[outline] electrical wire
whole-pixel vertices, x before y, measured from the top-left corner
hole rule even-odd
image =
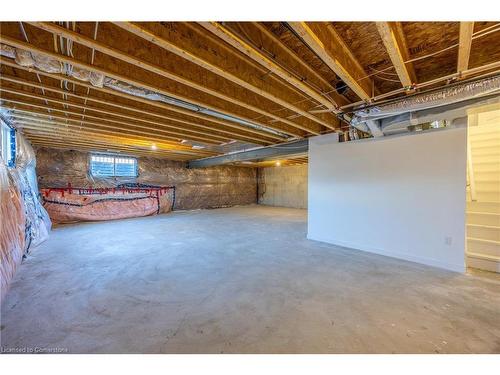
[[[368,68],[376,72],[377,73],[389,75],[395,76],[399,76],[398,75],[397,73],[391,73],[383,70],[379,70],[372,67],[370,67]],[[394,68],[394,66],[390,66],[393,68]]]
[[[381,80],[391,82],[401,83],[400,82],[399,78],[398,80],[397,80],[384,77],[381,77],[377,75],[374,76],[374,77]]]
[[[410,63],[415,61],[419,61],[442,53],[449,50],[453,49],[459,46],[459,42],[435,52],[422,56],[404,61],[405,64]],[[500,23],[498,23],[473,34],[471,39],[474,40],[496,32],[500,30]],[[359,79],[355,81],[360,83],[360,81],[370,77],[394,68],[394,66],[390,66],[374,73],[369,74]],[[326,93],[328,93],[339,90],[339,89],[347,87],[347,85],[343,86],[332,90]],[[372,101],[377,97],[373,96],[369,100]],[[406,91],[400,88],[401,92]],[[383,77],[377,77],[381,79]],[[399,91],[398,89],[394,91]],[[394,92],[395,95],[397,92]]]
[[[26,42],[30,43],[22,21],[19,23],[21,31],[26,41]],[[40,82],[38,83],[42,83],[41,79],[39,74],[35,72],[37,79]],[[41,89],[42,93],[45,97],[45,90],[42,88]],[[47,106],[48,104],[48,102],[45,98],[44,101]],[[50,111],[52,110],[48,109],[49,114],[52,112]]]
[[[416,58],[404,61],[405,64],[431,57],[442,53],[446,51],[457,47],[460,44],[458,43],[452,45],[435,52]],[[473,35],[472,40],[477,39],[495,32],[500,31],[500,27],[496,28],[494,27],[500,26],[500,23],[498,23],[482,30]],[[381,73],[389,70],[394,68],[394,66],[390,66],[374,73],[368,74],[356,80],[356,82],[359,82],[370,77],[377,75],[377,73]],[[327,94],[343,89],[349,86],[346,84],[342,86],[331,90],[324,93]],[[294,31],[287,26],[288,29],[294,33],[298,38],[302,40]],[[369,99],[373,100],[374,96]],[[308,44],[304,43],[306,46]]]
[[[497,24],[492,25],[481,30],[476,32],[477,33],[473,33],[473,35],[480,34],[481,34],[486,31],[496,27],[499,27],[500,25],[500,23],[495,23]]]

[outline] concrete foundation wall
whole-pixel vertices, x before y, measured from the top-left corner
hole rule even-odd
[[[211,208],[239,205],[254,204],[257,200],[257,190],[256,169],[244,167],[222,166],[199,169],[187,169],[184,162],[170,161],[161,159],[145,158],[138,158],[139,178],[113,178],[99,179],[91,177],[88,172],[89,154],[85,152],[56,150],[47,148],[37,148],[36,152],[37,160],[37,175],[40,188],[65,187],[69,182],[74,187],[98,187],[115,186],[121,183],[132,182],[159,185],[171,185],[176,186],[176,201],[174,209],[188,209]]]
[[[305,165],[263,168],[260,170],[259,187],[259,204],[296,208],[307,208],[307,195],[308,173],[308,167],[306,163]]]
[[[309,197],[308,238],[362,250],[409,260],[461,272],[465,271],[465,215],[466,161],[466,128],[458,128],[417,134],[341,143],[323,136],[310,139],[309,156]]]

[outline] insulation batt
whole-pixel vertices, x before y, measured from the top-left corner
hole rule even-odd
[[[16,145],[17,147],[15,168],[8,170],[21,194],[26,216],[26,236],[27,240],[26,249],[37,246],[48,238],[51,227],[51,222],[49,216],[41,204],[36,173],[36,162],[35,153],[31,145],[22,134],[17,133],[16,138]]]
[[[83,221],[100,221],[138,217],[153,215],[159,213],[165,213],[171,210],[173,196],[171,192],[156,196],[157,192],[147,193],[129,193],[125,191],[109,192],[105,194],[77,194],[57,191],[52,191],[49,189],[42,189],[42,193],[44,201],[44,207],[48,212],[53,223],[65,223]]]
[[[22,199],[19,191],[15,186],[9,176],[7,169],[4,163],[0,158],[0,215],[1,219],[0,232],[0,267],[1,289],[2,300],[7,291],[9,282],[12,278],[18,266],[21,262],[25,248],[25,226],[26,220],[24,212]]]
[[[138,158],[138,178],[95,178],[88,174],[89,153],[74,151],[64,151],[47,148],[37,148],[37,169],[38,181],[41,188],[66,188],[70,182],[73,187],[115,187],[120,184],[127,183],[139,183],[160,186],[176,186],[176,196],[174,209],[179,210],[225,207],[237,205],[246,205],[256,203],[257,195],[256,169],[246,167],[222,166],[208,168],[194,169],[188,169],[184,162],[150,158]]]
[[[1,294],[2,299],[7,291],[9,283],[23,258],[30,248],[36,246],[47,239],[51,224],[49,217],[40,202],[37,181],[35,173],[36,164],[34,151],[22,134],[16,133],[16,144],[17,148],[15,168],[6,168],[4,161],[0,159],[0,246],[0,258]]]

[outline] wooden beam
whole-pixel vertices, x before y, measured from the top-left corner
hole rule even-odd
[[[160,153],[166,156],[185,160],[197,158],[196,154],[192,156],[163,151],[153,150],[149,147],[129,146],[114,144],[100,140],[89,140],[87,141],[76,138],[69,135],[61,135],[51,132],[39,131],[31,129],[24,129],[23,127],[22,131],[25,136],[30,137],[35,137],[38,139],[42,140],[47,144],[57,144],[63,142],[72,145],[82,145],[92,147],[98,147],[103,152],[106,148],[127,151],[131,150],[145,154],[149,154]]]
[[[93,126],[70,124],[68,123],[42,119],[34,117],[15,114],[14,117],[14,121],[18,124],[30,126],[34,126],[40,128],[48,129],[63,133],[69,129],[73,133],[89,134],[94,136],[100,134],[104,136],[114,137],[121,136],[119,137],[133,136],[135,140],[157,145],[160,148],[174,152],[184,154],[207,155],[216,153],[209,151],[196,150],[186,147],[184,148],[174,147],[160,139],[150,138],[142,136],[138,136],[125,132],[118,134],[112,131],[100,129]]]
[[[199,24],[207,30],[217,36],[224,41],[264,67],[301,91],[335,113],[339,113],[337,103],[333,102],[309,86],[305,84],[259,51],[239,37],[230,30],[222,25],[218,22],[200,22]]]
[[[88,132],[71,129],[71,132],[61,132],[55,129],[38,124],[19,121],[21,122],[16,122],[16,127],[33,133],[39,133],[43,135],[50,136],[72,137],[80,142],[85,142],[93,144],[101,141],[107,144],[115,144],[127,148],[135,148],[139,147],[144,149],[146,151],[151,148],[151,142],[139,142],[135,139],[128,140],[124,138],[111,137],[103,136],[104,135],[97,136]],[[189,158],[201,157],[204,155],[193,153],[189,153],[166,149],[163,149],[161,143],[154,143],[158,150],[170,155],[183,156]]]
[[[470,53],[471,49],[472,39],[474,27],[474,22],[460,22],[459,41],[458,59],[457,66],[457,72],[461,72],[468,69]]]
[[[146,151],[151,150],[151,142],[142,140],[138,140],[134,138],[121,137],[117,136],[109,136],[89,133],[82,130],[69,130],[63,131],[45,126],[42,124],[19,121],[16,121],[14,126],[24,131],[39,132],[42,136],[59,137],[67,137],[74,138],[76,141],[84,143],[93,143],[97,142],[111,144],[118,146],[135,148],[139,147]],[[164,149],[163,151],[167,153],[183,155],[189,157],[192,155],[196,156],[196,154],[188,154],[176,151],[177,150]],[[162,143],[154,143],[158,146]],[[157,150],[161,150],[161,146]]]
[[[345,105],[349,103],[348,99],[342,95],[338,94],[336,90],[328,80],[320,74],[300,57],[290,47],[286,45],[272,32],[265,26],[258,22],[249,22],[261,33],[261,37],[256,39],[262,43],[264,48],[274,47],[272,50],[273,58],[288,66],[291,60],[295,62],[295,69],[293,69],[300,78],[301,81],[305,81],[321,88],[320,90],[322,94],[332,98],[332,100],[338,105]],[[265,38],[269,39],[269,44],[264,45]],[[283,53],[276,52],[278,51],[283,51]],[[244,26],[248,25],[246,22]]]
[[[157,128],[166,128],[177,129],[186,132],[197,133],[193,136],[199,139],[203,139],[215,142],[225,142],[231,140],[230,138],[214,134],[208,135],[198,135],[201,133],[191,130],[187,130],[183,127],[170,124],[166,124],[162,122],[152,121],[142,118],[137,118],[137,116],[132,116],[121,113],[110,111],[95,107],[91,107],[87,105],[83,105],[65,100],[53,99],[46,96],[41,96],[37,94],[30,93],[20,90],[13,89],[0,86],[0,92],[6,92],[17,95],[24,96],[38,100],[43,100],[45,101],[82,109],[85,109],[86,111],[95,112],[122,118],[133,121],[133,123],[112,120],[112,119],[100,117],[102,120],[115,122],[133,126],[137,126],[136,122],[138,122],[151,125],[149,127],[150,130],[153,124],[155,130],[161,130]],[[190,133],[178,133],[180,132],[168,129],[170,133],[180,135],[181,137],[190,136]],[[87,117],[92,117],[86,113],[81,113],[80,116]],[[55,108],[51,110],[56,110]]]
[[[142,136],[149,136],[153,139],[172,142],[177,142],[171,144],[178,146],[180,145],[181,138],[177,138],[155,134],[154,132],[142,131],[119,127],[100,122],[95,122],[87,120],[77,119],[57,115],[40,111],[36,111],[32,109],[28,110],[6,106],[12,113],[14,118],[30,118],[57,123],[56,119],[62,121],[62,124],[67,124],[67,122],[76,122],[80,127],[87,126],[94,128],[102,128],[102,130],[106,130],[114,134],[126,134]],[[29,103],[24,105],[29,106]]]
[[[294,31],[318,56],[331,69],[363,100],[369,101],[371,97],[372,87],[373,83],[357,60],[344,42],[332,26],[325,22],[289,22],[290,26]]]
[[[82,142],[76,141],[71,138],[66,138],[54,139],[54,135],[43,135],[36,132],[37,131],[31,132],[30,130],[23,132],[27,139],[35,146],[62,149],[97,152],[111,152],[126,156],[127,154],[137,156],[159,158],[166,158],[170,160],[187,161],[196,159],[196,157],[187,157],[182,155],[144,150],[130,147],[117,146],[112,144],[93,142]]]
[[[406,63],[405,64],[411,79],[412,83],[418,83],[418,80],[413,63],[414,62],[408,62],[411,58],[407,41],[405,33],[401,22],[397,21],[393,23],[396,39],[400,49],[403,59]]]
[[[128,22],[115,22],[116,25],[133,34],[183,58],[216,74],[226,79],[267,99],[326,127],[331,129],[335,129],[335,125],[329,123],[318,118],[312,114],[263,89],[258,87],[219,67],[178,46],[142,27],[136,24]],[[322,98],[321,104],[329,103],[328,108],[334,108],[333,104],[317,93],[315,99]]]
[[[405,63],[405,53],[397,32],[394,22],[376,22],[376,25],[381,38],[388,53],[392,63],[397,73],[403,87],[410,87],[414,82],[411,77],[409,69]]]
[[[190,111],[176,106],[150,100],[135,96],[115,90],[97,87],[79,80],[68,77],[36,70],[37,74],[43,76],[55,79],[61,81],[66,81],[78,86],[85,87],[90,90],[101,92],[115,97],[119,97],[163,110],[176,113],[195,118],[193,119],[200,120],[204,122],[212,123],[216,126],[222,125],[223,126],[257,135],[256,139],[261,139],[269,138],[281,141],[286,140],[284,138],[269,132],[245,126],[240,124],[203,114],[199,112]],[[4,58],[0,57],[0,66],[2,65],[9,66],[15,69],[19,69],[31,72],[35,70],[32,68],[21,66]]]
[[[79,60],[43,49],[17,39],[2,35],[2,42],[8,45],[18,48],[48,56],[76,67],[100,73],[110,78],[125,82],[131,85],[155,92],[181,100],[231,116],[264,127],[270,128],[288,135],[302,137],[303,135],[295,129],[299,128],[296,123],[259,109],[252,106],[247,106],[247,108],[260,114],[272,118],[289,126],[291,129],[286,129],[269,124],[265,124],[250,118],[241,115],[234,112],[225,110],[214,105],[211,105],[179,95],[170,91],[165,90],[134,79],[130,77],[117,74],[106,69],[96,67],[85,63]],[[311,132],[309,129],[303,131]]]
[[[171,136],[173,140],[186,139],[216,145],[222,142],[213,139],[209,139],[184,133],[180,133],[175,131],[169,131],[162,129],[154,128],[137,124],[105,118],[88,114],[88,113],[83,114],[81,113],[39,104],[33,103],[29,101],[16,100],[4,97],[2,97],[2,101],[10,103],[38,108],[43,110],[59,112],[75,116],[78,116],[82,118],[89,118],[97,120],[101,122],[104,121],[126,126],[126,127],[133,128],[143,129],[150,134],[154,135],[158,132],[163,133],[167,136]],[[120,131],[120,126],[115,128]],[[45,113],[46,115],[50,115],[49,113]]]
[[[66,139],[70,140],[74,143],[94,145],[102,145],[118,147],[125,149],[136,149],[139,151],[143,151],[147,152],[151,151],[151,143],[140,143],[133,140],[129,142],[125,139],[119,139],[115,137],[107,137],[91,135],[87,138],[83,138],[81,133],[67,132],[63,133],[50,129],[40,127],[38,128],[34,125],[27,124],[20,128],[24,133],[37,134],[37,136],[46,138],[50,140],[54,138]],[[165,150],[162,152],[187,158],[192,155],[188,155]],[[194,154],[193,157],[197,157]]]
[[[62,37],[70,39],[77,43],[96,50],[107,55],[171,80],[191,88],[201,91],[218,98],[239,106],[286,123],[299,129],[315,134],[320,134],[309,127],[282,118],[268,111],[241,101],[218,91],[210,88],[206,84],[201,84],[170,72],[159,66],[147,62],[125,53],[80,34],[48,22],[28,22],[34,26]],[[178,99],[197,104],[209,108],[214,107],[207,103],[194,102],[192,98],[186,97],[182,97],[173,93],[168,95],[177,97]],[[305,116],[311,116],[318,123],[324,126],[330,125],[329,124],[306,112],[302,111],[301,114]],[[275,102],[284,106],[287,102]],[[91,65],[88,70],[96,70]],[[215,110],[221,111],[219,108]],[[239,117],[237,114],[233,116]]]
[[[215,128],[201,124],[180,119],[149,111],[142,110],[138,108],[115,103],[110,101],[100,99],[87,95],[78,95],[72,92],[65,90],[20,79],[6,75],[1,75],[0,79],[6,81],[38,88],[46,91],[55,92],[64,95],[78,98],[93,102],[98,103],[117,108],[139,113],[145,115],[161,118],[169,121],[178,122],[182,124],[193,126],[192,131],[200,134],[213,135],[214,130],[219,133],[223,133],[230,137],[247,142],[254,142],[258,144],[271,144],[272,142],[255,137],[254,138],[230,131]],[[210,130],[208,132],[199,130],[199,128]],[[183,126],[178,128],[181,129],[187,129]]]
[[[55,130],[59,130],[64,131],[68,129],[72,129],[76,131],[81,130],[93,133],[106,135],[107,136],[117,136],[121,134],[111,130],[101,129],[96,125],[80,124],[74,124],[67,122],[61,122],[50,119],[41,118],[35,116],[25,115],[17,112],[13,114],[14,121],[17,123],[30,124],[35,124]],[[139,134],[135,134],[130,131],[125,131],[120,135],[125,136],[132,136],[139,140],[149,141],[151,143],[160,143],[164,141],[163,139],[149,137]],[[73,122],[77,122],[77,120],[68,120]]]

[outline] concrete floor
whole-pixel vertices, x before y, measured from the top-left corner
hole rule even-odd
[[[254,206],[213,210],[181,212],[153,217],[108,222],[70,225],[56,228],[47,242],[33,252],[19,269],[1,309],[1,344],[3,348],[53,348],[74,353],[401,353],[500,352],[500,280],[497,276],[462,275],[408,262],[306,240],[306,212],[302,210]]]

